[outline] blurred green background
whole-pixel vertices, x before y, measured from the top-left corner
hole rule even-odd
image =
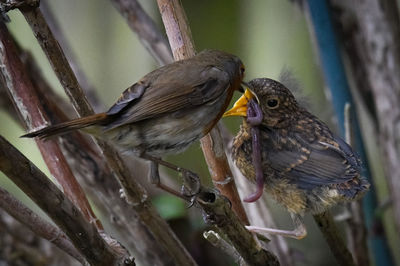
[[[277,78],[283,68],[290,69],[297,78],[302,89],[301,96],[306,96],[310,104],[309,108],[334,128],[334,121],[330,105],[325,96],[323,83],[316,55],[302,10],[297,6],[286,0],[263,0],[241,1],[235,0],[209,1],[183,0],[183,4],[190,24],[197,51],[209,48],[224,50],[240,56],[246,67],[246,80],[263,77]],[[149,55],[128,27],[125,21],[107,0],[68,0],[53,0],[48,2],[91,85],[95,87],[106,108],[112,104],[122,91],[144,75],[157,67],[155,60]],[[302,241],[288,240],[298,255],[298,265],[335,265],[334,259],[311,218],[307,216],[309,235]],[[18,11],[11,11],[9,28],[22,47],[32,51],[39,63],[45,76],[61,95],[65,95],[28,25]],[[19,138],[23,133],[23,129],[4,112],[0,110],[0,134],[4,136],[18,148],[31,160],[48,174],[39,152],[32,140]],[[153,200],[163,216],[168,218],[178,220],[186,217],[189,211],[189,225],[201,231],[204,227],[198,210],[187,210],[182,202],[163,194]],[[196,143],[185,153],[167,159],[198,173],[210,186],[208,169],[202,156],[200,145]],[[279,228],[292,228],[289,216],[284,209],[270,202]],[[141,4],[164,32],[156,2],[142,0]],[[38,209],[0,172],[0,184],[34,208]],[[373,166],[375,175],[383,177],[374,141],[370,141],[369,154],[376,163]],[[373,130],[368,117],[363,111],[362,119],[365,136],[370,139]],[[223,121],[234,133],[241,121],[237,118],[228,118]],[[379,178],[378,190],[384,199],[387,192],[383,178]],[[389,232],[394,230],[391,222],[386,222]],[[392,214],[388,213],[385,217],[390,220]],[[391,239],[391,243],[395,243],[397,239]]]

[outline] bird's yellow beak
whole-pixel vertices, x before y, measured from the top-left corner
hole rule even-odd
[[[246,89],[243,95],[235,102],[233,107],[229,110],[223,114],[223,117],[232,116],[241,116],[246,117],[247,115],[247,105],[250,99],[251,99],[255,96],[254,95],[248,87],[246,85]]]

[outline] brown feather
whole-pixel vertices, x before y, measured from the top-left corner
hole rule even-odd
[[[38,137],[44,139],[57,135],[68,133],[68,132],[84,128],[95,125],[101,125],[109,121],[110,117],[105,113],[101,113],[93,115],[86,117],[80,118],[54,125],[44,128],[38,130],[21,136],[21,137],[25,137],[29,138]]]

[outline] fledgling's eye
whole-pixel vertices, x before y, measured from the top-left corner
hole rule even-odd
[[[279,99],[275,98],[271,98],[267,100],[267,105],[269,109],[274,109],[278,107],[279,105]]]
[[[240,70],[241,75],[244,75],[245,69],[243,65],[241,65]]]

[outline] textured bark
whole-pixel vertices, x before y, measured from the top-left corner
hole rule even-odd
[[[87,263],[81,255],[72,244],[65,234],[58,228],[52,224],[43,219],[32,211],[21,202],[15,198],[9,193],[7,191],[0,187],[0,208],[4,209],[7,213],[26,226],[34,233],[38,236],[43,238],[49,241],[58,247],[83,264]]]
[[[382,161],[391,194],[397,232],[400,233],[400,119],[400,23],[397,2],[389,0],[370,0],[360,1],[330,0],[335,10],[334,17],[343,40],[344,46],[357,87],[365,95],[373,95],[365,98],[367,105],[371,105],[372,100],[378,123],[379,144],[383,157]]]
[[[143,9],[137,0],[111,0],[111,1],[122,16],[126,18],[128,24],[131,28],[137,35],[142,44],[157,61],[159,65],[163,65],[168,64],[173,62],[173,58],[167,41],[163,36],[161,32],[154,22],[146,12]]]
[[[69,266],[83,265],[59,249],[49,241],[39,237],[33,232],[26,228],[26,226],[18,222],[4,211],[0,209],[0,247],[1,245],[0,254],[1,262],[5,265],[25,266],[28,265],[46,265]]]
[[[327,211],[320,214],[313,215],[315,221],[319,227],[331,250],[338,264],[344,266],[355,266],[354,261],[352,255],[349,251],[335,223],[331,214]]]
[[[44,211],[67,235],[71,240],[75,246],[85,257],[88,262],[95,265],[114,265],[118,259],[104,240],[98,233],[94,225],[88,222],[82,214],[74,205],[44,174],[14,147],[2,137],[0,135],[0,170],[6,175]]]

